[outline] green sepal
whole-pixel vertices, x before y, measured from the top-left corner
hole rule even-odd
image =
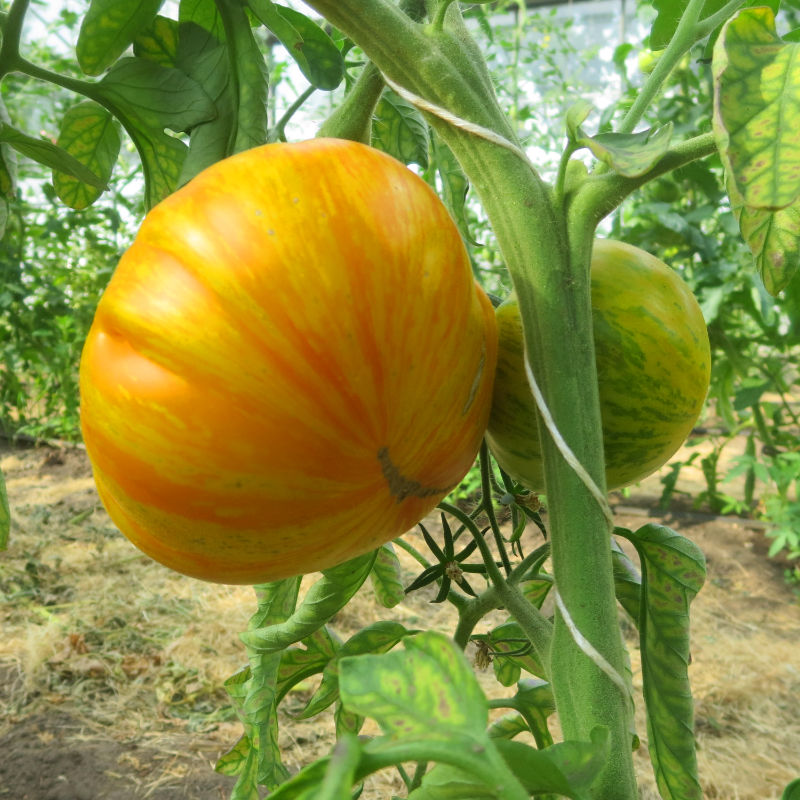
[[[63,118],[57,144],[99,178],[104,184],[109,181],[121,147],[119,124],[107,110],[93,101],[84,101],[69,109]],[[102,194],[102,189],[59,171],[53,171],[53,184],[56,195],[70,208],[81,210],[91,206]]]

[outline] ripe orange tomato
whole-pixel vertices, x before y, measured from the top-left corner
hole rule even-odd
[[[147,555],[181,573],[214,582],[253,584],[323,569],[373,549],[411,528],[455,486],[472,465],[489,417],[497,344],[494,311],[475,281],[458,230],[441,202],[427,184],[394,159],[364,145],[332,139],[317,139],[296,144],[274,144],[252,149],[212,166],[151,211],[102,296],[81,362],[82,428],[101,499],[120,530]]]

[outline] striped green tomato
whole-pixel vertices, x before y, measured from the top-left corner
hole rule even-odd
[[[619,488],[641,480],[665,464],[685,440],[700,414],[709,386],[711,363],[707,330],[697,301],[679,275],[657,258],[633,246],[610,240],[595,240],[591,268],[593,322],[608,489]],[[512,294],[497,310],[499,349],[492,410],[487,435],[489,446],[500,466],[519,482],[533,490],[544,491],[543,467],[534,400],[525,376],[522,326],[516,297]]]

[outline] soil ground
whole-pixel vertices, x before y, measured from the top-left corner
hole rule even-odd
[[[13,449],[0,447],[0,463],[7,480],[12,510],[12,544],[0,559],[0,796],[23,800],[127,800],[131,798],[185,798],[225,800],[234,781],[212,772],[215,759],[238,739],[242,729],[230,710],[221,684],[246,658],[236,635],[255,608],[251,588],[209,585],[173,574],[142,555],[118,533],[100,506],[84,451],[77,449]],[[663,521],[698,543],[708,559],[708,582],[692,606],[692,677],[701,778],[706,798],[716,800],[778,800],[783,786],[800,775],[800,608],[797,595],[784,581],[785,564],[767,559],[764,532],[741,521],[704,520],[696,516],[667,516]],[[452,632],[454,616],[449,605],[431,605],[432,591],[417,591],[390,612],[378,607],[368,584],[331,625],[342,638],[380,618]],[[301,723],[281,714],[281,746],[284,762],[292,771],[329,750],[334,734],[329,714]],[[644,743],[635,756],[644,800],[656,797],[648,759],[635,629],[626,626],[638,699],[637,729]],[[624,498],[617,495],[619,524],[639,528],[661,490],[656,476]],[[404,793],[395,773],[374,775],[362,797],[371,800]],[[286,710],[299,710],[315,687],[311,680],[287,697]],[[491,669],[477,674],[490,697],[511,693],[495,682]],[[678,487],[695,494],[697,477],[689,468]],[[408,584],[419,569],[401,554]],[[477,630],[484,631],[503,617],[495,615]]]

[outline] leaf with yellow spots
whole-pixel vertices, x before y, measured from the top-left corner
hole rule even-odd
[[[777,36],[773,11],[766,7],[744,8],[725,25],[714,48],[713,69],[715,90],[713,123],[717,146],[723,162],[746,206],[755,209],[778,211],[794,204],[800,195],[800,56],[800,44],[783,41]]]
[[[694,738],[693,705],[688,676],[689,654],[689,605],[705,581],[705,557],[696,545],[670,528],[655,524],[647,524],[634,533],[618,527],[614,532],[629,539],[637,549],[641,560],[643,610],[640,614],[640,643],[650,756],[661,796],[665,800],[701,800],[702,792],[697,775],[697,763]]]

